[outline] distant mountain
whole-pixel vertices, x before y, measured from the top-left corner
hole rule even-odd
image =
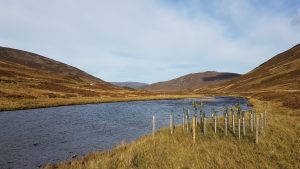
[[[116,96],[120,95],[119,92],[125,90],[113,85],[91,75],[81,70],[66,64],[32,53],[15,49],[0,47],[0,98],[16,98],[20,99],[25,98],[57,98],[80,97]]]
[[[185,91],[189,91],[202,87],[209,85],[218,83],[235,78],[240,76],[240,74],[232,73],[227,73],[211,71],[206,71],[208,72],[195,73],[189,74],[172,80],[161,82],[155,83],[145,87],[144,89],[149,91],[156,92],[172,92]]]
[[[272,100],[282,102],[284,105],[295,108],[300,108],[299,99],[300,101],[300,43],[292,48],[286,51],[275,56],[248,73],[244,75],[217,85],[210,86],[195,90],[196,91],[200,92],[231,93],[235,93],[253,96],[265,100]]]
[[[145,87],[149,85],[150,84],[145,83],[135,82],[110,82],[111,84],[121,87],[123,87],[135,89],[140,89]]]

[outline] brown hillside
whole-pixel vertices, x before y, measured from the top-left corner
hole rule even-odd
[[[99,97],[99,98],[108,97],[126,96],[130,94],[136,94],[135,91],[130,91],[113,85],[95,77],[90,75],[83,71],[74,67],[65,64],[39,55],[24,51],[8,48],[0,47],[0,96],[1,104],[5,104],[12,105],[11,102],[14,101],[18,102],[22,99],[41,99],[66,98]]]
[[[195,91],[202,92],[227,93],[244,93],[244,95],[249,95],[258,97],[264,100],[272,100],[282,102],[284,105],[295,108],[300,108],[299,102],[300,98],[300,45],[297,45],[292,48],[286,51],[275,56],[248,73],[235,79],[206,88],[202,88]]]
[[[223,73],[211,71],[206,71],[208,72],[194,73],[190,74],[171,80],[168,81],[155,83],[143,88],[149,91],[156,92],[171,92],[184,91],[188,91],[192,90],[209,85],[214,84],[221,82],[240,76],[239,74],[231,73]]]

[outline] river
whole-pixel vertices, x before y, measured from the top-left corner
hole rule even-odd
[[[143,135],[150,133],[152,129],[152,116],[155,115],[157,120],[156,128],[166,127],[169,123],[169,114],[172,110],[175,115],[175,124],[180,124],[182,121],[182,107],[188,107],[191,109],[192,101],[201,100],[204,102],[206,112],[209,113],[212,108],[219,109],[224,105],[231,106],[239,102],[243,108],[247,108],[247,100],[242,98],[226,97],[214,97],[212,98],[186,99],[170,100],[140,101],[108,103],[68,106],[56,107],[48,108],[0,112],[0,169],[35,169],[42,165],[72,159],[72,156],[77,155],[81,156],[93,151],[104,150],[112,148],[121,142],[129,142],[134,140]]]

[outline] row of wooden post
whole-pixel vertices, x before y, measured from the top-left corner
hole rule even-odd
[[[206,117],[202,117],[201,113],[198,120],[195,113],[192,118],[192,123],[190,127],[190,121],[189,117],[190,111],[189,109],[183,109],[183,116],[182,123],[183,130],[189,133],[192,128],[193,142],[197,141],[196,140],[196,131],[198,123],[199,123],[202,128],[201,132],[203,132],[204,137],[206,134]],[[256,112],[250,111],[249,110],[250,129],[252,133],[255,127],[255,142],[258,143],[259,137],[259,132],[263,136],[265,133],[266,124],[267,112],[261,113],[261,116],[259,117],[256,116]],[[241,136],[241,115],[242,117],[242,124],[243,136],[246,136],[246,127],[245,116],[245,112],[238,112],[237,116],[238,122],[238,137],[240,140]],[[175,127],[174,120],[174,114],[172,111],[170,114],[170,131],[172,135],[174,132]],[[228,134],[228,113],[224,113],[224,120],[225,136],[229,135]],[[217,116],[215,112],[213,117],[214,123],[214,133],[217,133]],[[235,135],[235,115],[233,111],[232,112],[232,131]],[[154,138],[155,135],[155,116],[153,114],[152,134]],[[261,130],[260,132],[258,131]]]

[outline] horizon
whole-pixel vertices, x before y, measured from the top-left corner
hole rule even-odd
[[[189,1],[151,0],[139,2],[134,0],[106,2],[93,0],[75,3],[71,1],[61,1],[43,2],[32,0],[24,2],[13,1],[3,2],[0,8],[0,46],[28,51],[71,65],[108,82],[140,82],[149,84],[173,79],[187,74],[209,71],[225,72],[245,74],[274,56],[300,43],[300,30],[300,3],[295,0],[287,2],[273,0],[261,2],[257,1],[235,1],[227,0],[220,3],[213,1],[203,1],[197,0]],[[64,6],[70,7],[66,10]]]
[[[220,71],[208,70],[201,72],[191,72],[186,74],[180,75],[171,79],[164,80],[150,83],[137,81],[132,80],[126,81],[108,81],[99,77],[95,76],[95,77],[99,78],[104,81],[110,83],[143,83],[149,85],[161,82],[164,82],[176,79],[187,75],[199,73],[211,72],[224,73],[231,73],[235,74],[244,75],[256,68],[260,66],[262,64],[268,61],[268,60],[273,58],[274,56],[256,66],[252,69],[247,71],[247,72],[243,74],[234,72],[228,72],[224,71],[222,72]],[[51,59],[53,59],[52,58],[45,56],[39,54],[34,52],[28,51],[22,49],[18,49],[7,46],[0,46],[1,47],[7,48],[14,49],[26,52],[28,52],[45,57]],[[71,65],[67,63],[62,62],[58,60],[54,60],[62,63],[73,67],[78,68],[73,65]],[[298,43],[287,49],[287,50],[299,45],[300,45],[300,43]],[[279,52],[278,54],[285,52],[286,51],[281,51],[283,52]],[[89,73],[84,70],[80,69],[81,70],[87,73]],[[276,53],[275,57],[277,55]],[[95,75],[91,75],[93,76]]]

